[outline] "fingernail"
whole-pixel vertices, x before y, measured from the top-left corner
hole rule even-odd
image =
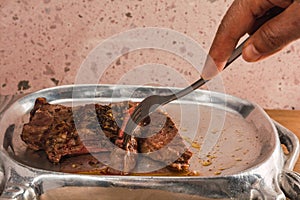
[[[262,55],[259,52],[255,47],[253,44],[250,44],[246,46],[243,51],[243,58],[247,61],[252,62],[256,61],[260,59]]]
[[[221,71],[224,66],[226,62],[222,63],[224,62],[215,62],[212,58],[208,57],[202,70],[201,77],[205,79],[205,80],[209,80],[211,79],[219,73],[219,71]]]

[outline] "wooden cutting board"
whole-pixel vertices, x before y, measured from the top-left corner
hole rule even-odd
[[[278,122],[285,127],[294,133],[299,139],[300,141],[300,110],[266,110],[266,111],[271,118]],[[295,166],[294,171],[296,171],[300,173],[300,158],[299,158]]]

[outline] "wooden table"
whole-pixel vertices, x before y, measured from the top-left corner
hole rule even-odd
[[[266,111],[271,118],[278,122],[282,125],[287,128],[295,134],[299,139],[300,141],[300,110],[297,111],[293,110],[266,110]],[[295,166],[294,171],[300,172],[300,158],[299,158]]]

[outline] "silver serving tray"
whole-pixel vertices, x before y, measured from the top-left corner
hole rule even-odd
[[[165,106],[164,108],[175,122],[182,136],[193,152],[193,156],[191,160],[191,169],[200,172],[200,176],[109,176],[85,175],[62,173],[46,159],[38,158],[26,151],[26,145],[21,141],[20,136],[23,124],[28,121],[29,113],[32,108],[37,97],[46,97],[49,102],[55,104],[75,105],[90,103],[106,103],[130,100],[138,102],[147,96],[153,94],[166,94],[179,90],[175,88],[169,88],[145,86],[86,85],[64,86],[42,90],[19,98],[1,97],[0,118],[0,142],[1,146],[0,157],[0,190],[0,199],[156,199],[284,199],[288,197],[292,199],[300,199],[300,175],[292,170],[299,155],[299,143],[297,137],[291,132],[277,123],[272,121],[264,111],[256,104],[225,94],[207,91],[198,90],[179,100]],[[212,155],[212,162],[208,166],[201,164],[207,155]],[[194,148],[190,141],[196,141],[200,143],[201,148]],[[281,145],[286,145],[289,154],[284,154]]]

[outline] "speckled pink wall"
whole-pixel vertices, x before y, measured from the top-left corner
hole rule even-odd
[[[158,27],[171,29],[185,35],[194,40],[207,52],[219,23],[227,8],[231,4],[231,0],[171,0],[167,1],[157,0],[149,1],[141,0],[26,0],[0,0],[0,65],[1,69],[0,84],[0,95],[32,92],[43,88],[74,83],[81,65],[91,51],[104,40],[122,32],[140,27]],[[278,54],[258,63],[252,64],[246,63],[240,59],[234,62],[231,67],[222,73],[224,92],[255,102],[265,108],[300,109],[300,42],[295,42]],[[99,83],[119,83],[126,84],[126,80],[120,81],[124,74],[145,63],[154,63],[170,67],[179,73],[190,83],[199,77],[199,72],[185,61],[180,58],[172,56],[163,51],[147,49],[124,54],[108,66],[104,76],[99,79]],[[163,85],[184,87],[187,82],[172,78],[157,69],[152,71],[153,78],[152,82],[160,82],[167,79],[169,80]],[[146,76],[136,76],[133,82],[138,84]]]

